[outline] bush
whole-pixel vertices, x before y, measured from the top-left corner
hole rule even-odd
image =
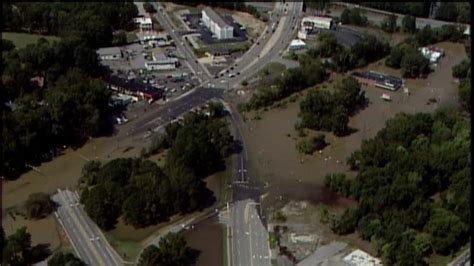
[[[43,218],[47,216],[55,210],[54,202],[50,199],[49,195],[41,192],[37,193],[30,194],[25,204],[25,208],[26,216],[30,219],[39,219]]]
[[[154,7],[151,3],[145,2],[144,4],[143,2],[143,7],[146,12],[149,13],[156,13],[156,9]]]
[[[401,75],[404,77],[414,78],[423,77],[427,75],[430,71],[429,63],[429,59],[425,58],[419,51],[413,50],[403,56],[400,66],[401,66]]]
[[[366,16],[362,15],[361,14],[359,9],[353,9],[345,8],[341,14],[341,16],[340,20],[342,24],[348,24],[360,26],[367,26],[368,22],[368,20]]]
[[[470,60],[466,59],[465,59],[462,61],[457,65],[453,66],[452,71],[452,76],[456,78],[463,79],[467,77],[468,77],[468,73],[470,69]]]

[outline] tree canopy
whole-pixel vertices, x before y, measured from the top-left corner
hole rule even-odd
[[[341,23],[344,24],[349,24],[359,26],[367,26],[368,22],[368,20],[366,16],[361,14],[361,13],[360,9],[355,8],[353,9],[349,8],[345,8],[341,14],[340,19]]]
[[[356,80],[351,77],[347,77],[335,85],[335,92],[331,94],[330,92],[320,89],[313,89],[309,91],[305,99],[300,104],[300,111],[299,116],[301,120],[296,127],[307,128],[318,130],[332,131],[336,136],[342,136],[349,133],[349,126],[348,128],[349,117],[365,100],[365,94],[360,89],[360,85]]]
[[[34,193],[29,195],[27,200],[25,204],[25,208],[26,216],[30,219],[40,219],[48,215],[52,212],[53,212],[55,208],[54,203],[50,198],[49,195],[41,192],[37,193]]]
[[[372,8],[379,9],[387,11],[396,13],[407,14],[418,17],[428,17],[429,13],[430,6],[430,2],[397,2],[393,3],[389,2],[363,2],[355,1],[360,5]]]
[[[87,3],[75,2],[52,3],[46,2],[31,2],[9,3],[2,3],[2,11],[4,27],[3,29],[18,32],[31,32],[48,35],[55,35],[63,37],[69,37],[74,36],[86,41],[91,46],[97,48],[111,45],[113,31],[121,29],[133,29],[133,17],[138,16],[138,10],[133,2],[111,2],[103,3],[85,2]]]
[[[246,110],[252,110],[270,106],[275,102],[287,97],[294,93],[315,85],[320,83],[327,79],[328,76],[321,63],[319,60],[302,60],[300,63],[300,67],[288,69],[282,72],[281,76],[277,77],[269,84],[264,83],[260,84],[257,89],[248,102],[241,106],[241,109]]]
[[[27,232],[26,227],[22,227],[17,229],[15,233],[7,237],[6,242],[3,246],[3,262],[7,265],[27,265],[31,262],[31,258],[30,254],[31,250],[31,235]]]
[[[470,118],[463,117],[457,110],[442,108],[431,115],[423,113],[411,114],[400,113],[386,122],[386,126],[372,139],[363,141],[360,149],[356,151],[349,157],[348,162],[351,168],[358,171],[355,178],[348,178],[343,174],[331,175],[326,178],[326,185],[344,195],[353,197],[358,203],[356,209],[349,209],[341,216],[332,221],[333,230],[342,235],[356,230],[362,233],[363,238],[377,243],[378,250],[387,264],[414,265],[422,263],[423,257],[433,252],[446,255],[457,250],[469,239],[467,234],[470,222],[469,204],[471,180],[470,175]]]
[[[143,250],[138,263],[138,266],[181,266],[194,265],[198,256],[200,252],[187,246],[186,240],[184,239],[183,235],[176,233],[168,233],[167,235],[163,236],[160,240],[158,247],[154,245],[149,246]]]
[[[86,266],[86,265],[83,261],[76,257],[72,253],[68,252],[64,253],[65,252],[56,252],[48,261],[48,266]]]

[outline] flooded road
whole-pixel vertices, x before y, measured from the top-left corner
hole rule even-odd
[[[196,265],[199,266],[217,266],[224,265],[224,258],[223,254],[224,250],[223,246],[224,242],[224,238],[223,231],[225,227],[217,222],[217,217],[205,220],[195,225],[194,224],[194,228],[184,232],[185,237],[188,245],[192,248],[199,250],[201,252]]]

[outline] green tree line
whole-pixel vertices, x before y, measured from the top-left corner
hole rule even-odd
[[[160,239],[158,246],[151,245],[144,249],[141,255],[137,265],[140,266],[150,266],[154,265],[165,266],[181,266],[194,265],[199,255],[199,251],[191,248],[187,246],[186,240],[182,234],[174,233],[169,233]]]
[[[76,37],[87,42],[92,47],[97,48],[111,45],[113,38],[113,32],[122,29],[133,29],[133,17],[138,16],[138,10],[133,2],[109,2],[105,3],[93,2],[28,2],[2,2],[2,29],[7,31],[35,33],[49,35],[54,35],[62,37]]]
[[[331,59],[326,65],[331,69],[338,72],[346,72],[346,71],[365,66],[370,63],[380,59],[390,53],[390,45],[385,41],[380,40],[372,35],[365,35],[351,47],[347,48],[339,44],[333,33],[323,33],[318,37],[319,43],[317,47],[308,49],[308,50],[303,58],[307,57],[307,60],[319,58],[329,58]]]
[[[256,91],[252,96],[249,101],[238,106],[241,111],[249,111],[270,106],[275,102],[287,97],[294,93],[315,85],[320,83],[327,79],[328,75],[319,61],[315,60],[306,60],[301,62],[300,67],[288,69],[269,83],[260,83]]]
[[[350,1],[359,5],[382,10],[402,14],[406,14],[417,17],[422,17],[427,18],[429,15],[431,2],[428,1],[424,2],[398,2],[394,3],[388,2],[368,2]],[[470,23],[470,2],[452,2],[442,1],[440,5],[435,14],[435,18],[437,19],[454,22],[465,23]]]
[[[470,155],[470,118],[462,115],[456,109],[440,109],[431,115],[425,113],[409,114],[401,113],[386,122],[386,126],[372,139],[363,141],[360,149],[356,151],[347,159],[352,169],[357,170],[356,178],[347,178],[343,173],[326,176],[326,186],[346,196],[352,196],[358,203],[354,209],[347,209],[342,216],[332,218],[331,227],[337,234],[347,234],[357,230],[364,239],[371,241],[387,265],[423,265],[425,257],[432,253],[448,255],[456,251],[469,240],[470,208],[471,166]]]

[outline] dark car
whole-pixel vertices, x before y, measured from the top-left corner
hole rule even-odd
[[[216,75],[215,74],[214,79],[218,79],[218,75]]]
[[[234,67],[230,67],[230,70],[234,70]]]
[[[223,77],[224,75],[224,73],[221,73],[220,76]]]
[[[240,72],[235,73],[238,75],[240,75]]]

